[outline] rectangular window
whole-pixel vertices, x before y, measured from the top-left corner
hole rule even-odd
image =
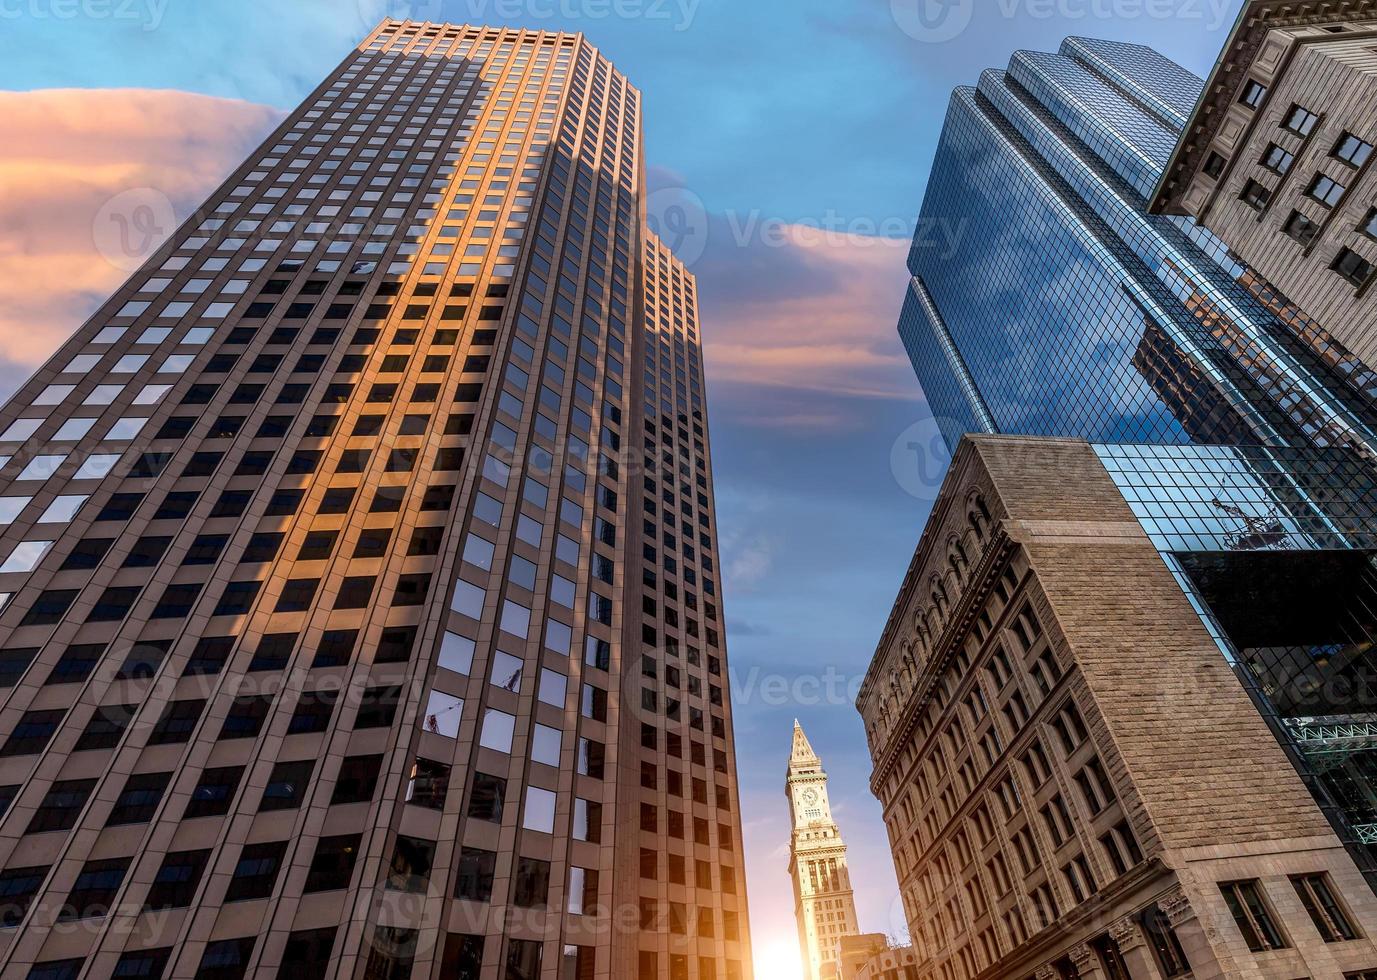
[[[1267,86],[1250,79],[1244,86],[1239,99],[1240,103],[1256,108],[1263,102],[1268,90]]]
[[[1222,174],[1227,162],[1226,158],[1217,152],[1211,151],[1206,158],[1202,168],[1205,174],[1214,179],[1218,179]]]
[[[1257,879],[1220,883],[1220,889],[1249,949],[1254,952],[1285,948],[1287,944],[1275,923]]]
[[[241,852],[225,895],[225,902],[266,898],[272,893],[287,845],[286,841],[246,844]]]
[[[1276,173],[1284,175],[1288,172],[1294,161],[1294,155],[1277,144],[1273,143],[1268,146],[1260,161],[1264,167]]]
[[[1284,128],[1302,136],[1308,136],[1313,130],[1318,121],[1318,116],[1307,109],[1297,104],[1293,104],[1287,115],[1283,124]]]
[[[318,844],[310,866],[303,891],[309,893],[347,888],[351,880],[361,838],[358,834],[321,838]]]
[[[1366,163],[1373,151],[1373,145],[1346,131],[1342,135],[1331,151],[1331,155],[1335,158],[1356,167],[1361,167]]]
[[[1257,210],[1261,210],[1265,208],[1270,200],[1271,192],[1255,180],[1249,179],[1245,184],[1238,198],[1249,206]]]
[[[1300,212],[1293,211],[1283,226],[1283,233],[1302,245],[1308,245],[1314,240],[1320,229],[1319,224]]]
[[[1342,199],[1347,188],[1326,175],[1321,173],[1316,175],[1307,189],[1306,195],[1328,207],[1335,207]]]
[[[1373,266],[1357,253],[1347,248],[1341,248],[1330,267],[1335,272],[1355,286],[1360,286],[1367,282],[1373,271]]]
[[[1330,885],[1328,875],[1322,872],[1313,874],[1292,876],[1290,880],[1320,935],[1329,943],[1358,939],[1357,933],[1350,919]]]

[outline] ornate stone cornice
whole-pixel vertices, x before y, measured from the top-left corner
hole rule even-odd
[[[871,781],[872,793],[878,796],[880,788],[899,758],[932,694],[937,682],[955,654],[964,644],[965,638],[998,579],[998,571],[1017,546],[1001,521],[990,529],[990,538],[964,589],[953,607],[940,636],[934,637],[930,655],[923,665],[899,716],[891,727],[881,751],[875,758]]]

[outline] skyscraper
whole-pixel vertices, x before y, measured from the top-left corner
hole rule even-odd
[[[932,408],[956,454],[858,698],[922,977],[997,976],[1362,975],[1374,958],[1354,923],[1377,915],[1377,807],[1372,794],[1377,707],[1370,681],[1377,526],[1374,415],[1367,376],[1289,327],[1248,284],[1251,273],[1218,239],[1183,216],[1150,215],[1146,207],[1202,83],[1142,46],[1069,38],[1057,54],[1023,52],[953,96],[915,239],[900,331]]]
[[[695,283],[645,227],[640,94],[582,36],[385,20],[0,411],[0,679],[0,787],[0,920],[7,929],[0,969],[53,977],[192,976],[737,978],[750,962]]]
[[[1016,51],[1005,71],[987,70],[976,88],[958,88],[953,94],[909,258],[910,281],[898,329],[929,401],[952,446],[963,431],[1074,436],[1108,442],[1355,446],[1370,457],[1377,448],[1377,410],[1364,376],[1331,367],[1238,281],[1245,271],[1214,236],[1181,217],[1147,214],[1147,201],[1200,89],[1200,79],[1150,49],[1126,43],[1069,37],[1057,53]]]
[[[800,724],[796,720],[786,782],[792,828],[789,870],[792,879],[801,956],[805,972],[804,980],[822,980],[839,976],[841,938],[860,934],[846,854],[848,850],[832,814],[827,788],[828,777]]]
[[[909,261],[911,277],[899,329],[929,403],[953,447],[964,431],[1072,437],[1130,448],[1105,453],[1120,480],[1133,486],[1134,508],[1187,589],[1215,618],[1237,602],[1220,589],[1225,579],[1180,556],[1221,546],[1228,551],[1362,549],[1371,547],[1365,487],[1373,480],[1377,411],[1365,373],[1326,358],[1244,285],[1250,272],[1215,237],[1186,217],[1148,214],[1146,206],[1200,90],[1200,79],[1144,46],[1072,37],[1054,54],[1018,51],[1005,71],[985,71],[978,86],[954,91]],[[1322,625],[1277,624],[1267,644],[1226,613],[1213,631],[1359,862],[1377,885],[1377,807],[1361,787],[1376,757],[1366,742],[1315,738],[1303,718],[1376,717],[1371,699],[1355,695],[1322,704],[1287,690],[1308,672],[1337,677],[1355,668],[1320,655]],[[1263,575],[1255,560],[1235,555],[1233,573],[1260,583],[1244,606],[1290,610],[1301,583]],[[1279,636],[1308,637],[1310,666],[1262,651]],[[1361,645],[1377,626],[1360,612],[1343,634]],[[1339,603],[1349,611],[1364,607],[1360,586]],[[940,250],[931,228],[952,228]],[[1335,507],[1330,486],[1348,501]]]

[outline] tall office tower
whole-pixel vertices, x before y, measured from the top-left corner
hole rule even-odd
[[[1369,299],[1377,262],[1377,217],[1368,161],[1377,142],[1377,118],[1373,112],[1377,73],[1369,59],[1377,23],[1377,4],[1247,0],[1150,198],[1154,212],[1190,215],[1221,238],[1249,269],[1243,283],[1321,357],[1351,372],[1360,372],[1369,391],[1377,388],[1377,307]]]
[[[1134,455],[1163,474],[1139,477],[1181,499],[1166,513],[1145,490],[1135,506],[1187,590],[1211,611],[1222,648],[1361,866],[1377,886],[1377,800],[1367,787],[1377,767],[1377,742],[1333,736],[1330,724],[1377,724],[1377,702],[1351,681],[1377,628],[1368,606],[1370,529],[1357,519],[1370,509],[1334,510],[1329,483],[1353,490],[1374,478],[1377,420],[1365,375],[1324,359],[1240,283],[1246,273],[1212,235],[1185,217],[1147,214],[1146,206],[1200,87],[1200,80],[1148,48],[1069,37],[1057,54],[1017,51],[1006,72],[985,71],[977,87],[955,90],[908,262],[912,276],[899,328],[929,402],[952,445],[964,431],[1075,437],[1102,444],[1150,444]],[[1325,622],[1288,598],[1339,573],[1316,570],[1333,548],[1360,552]],[[1205,551],[1206,540],[1228,540],[1231,555],[1187,567],[1179,553]],[[1266,572],[1259,551],[1313,552]],[[1308,579],[1276,571],[1309,567]],[[1324,653],[1327,643],[1348,651],[1339,658]],[[1184,534],[1181,511],[1194,521]],[[1247,582],[1246,596],[1229,588]]]
[[[821,980],[838,977],[841,960],[840,939],[860,934],[846,855],[847,847],[831,811],[827,788],[828,777],[801,726],[796,720],[786,782],[792,828],[789,869],[793,885],[800,948],[806,980]]]
[[[1214,626],[1163,559],[1164,548],[1188,566],[1244,555],[1274,566],[1299,560],[1308,574],[1330,571],[1288,600],[1313,604],[1368,555],[1350,549],[1332,564],[1307,560],[1320,553],[1242,553],[1199,503],[1201,485],[1224,473],[1235,500],[1261,499],[1259,472],[1228,450],[1094,446],[1082,440],[976,435],[959,445],[857,700],[875,759],[872,787],[884,805],[918,977],[927,980],[1032,977],[1042,980],[1162,980],[1175,977],[1368,977],[1377,965],[1377,900],[1222,656]],[[1276,631],[1280,601],[1271,606],[1239,601],[1225,611],[1261,636]],[[1333,480],[1335,512],[1367,500],[1368,548],[1373,548],[1372,485]],[[1248,584],[1258,567],[1224,565],[1219,578]],[[1320,652],[1302,636],[1278,657]],[[1325,653],[1344,659],[1359,651],[1337,643]],[[1337,738],[1369,738],[1358,724]],[[1160,516],[1155,523],[1141,517],[1144,505]]]
[[[953,446],[962,431],[1071,436],[1122,442],[1353,446],[1370,457],[1377,452],[1377,407],[1366,379],[1326,363],[1238,281],[1244,273],[1217,239],[1184,217],[1150,215],[1145,207],[1202,85],[1198,78],[1149,49],[1131,44],[1069,37],[1057,54],[1018,51],[1004,71],[986,70],[975,88],[958,88],[952,97],[909,258],[910,282],[898,328],[934,412]]]
[[[639,481],[628,475],[628,544],[624,561],[628,575],[640,572],[639,604],[634,578],[629,579],[624,659],[623,722],[618,736],[634,763],[623,770],[623,803],[618,821],[625,892],[638,895],[640,928],[635,937],[637,965],[619,972],[614,961],[613,978],[728,980],[749,974],[750,960],[743,854],[724,642],[725,626],[719,592],[716,529],[695,280],[662,242],[649,235],[644,260],[645,306],[640,390],[631,396],[635,410],[628,431],[628,454],[639,433],[644,468]],[[630,514],[642,513],[639,528]]]
[[[0,679],[0,787],[0,971],[33,977],[726,978],[745,976],[749,957],[693,282],[644,231],[640,96],[582,36],[385,20],[0,412]],[[678,466],[642,472],[641,426],[656,427]],[[671,501],[650,500],[652,477]]]

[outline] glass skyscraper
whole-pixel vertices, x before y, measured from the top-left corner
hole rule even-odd
[[[8,978],[202,977],[739,980],[749,974],[750,950],[695,280],[646,227],[641,94],[581,35],[385,20],[0,410],[0,971]]]
[[[1069,37],[1056,54],[1023,51],[952,96],[908,263],[911,276],[898,328],[934,415],[952,447],[968,432],[1083,438],[1094,444],[1099,457],[1370,881],[1377,877],[1377,686],[1370,652],[1377,641],[1373,554],[1377,546],[1377,416],[1366,369],[1336,361],[1264,306],[1246,286],[1254,275],[1211,234],[1184,217],[1147,214],[1147,203],[1201,89],[1201,80],[1145,46]]]
[[[1004,71],[986,70],[975,87],[958,88],[952,97],[908,264],[912,277],[898,328],[934,412],[951,444],[965,431],[1068,436],[1111,442],[1353,446],[1368,456],[1377,451],[1377,413],[1366,389],[1328,366],[1237,281],[1245,271],[1214,237],[1184,218],[1146,214],[1146,202],[1200,90],[1201,80],[1149,48],[1125,43],[1069,37],[1056,54],[1019,50]]]

